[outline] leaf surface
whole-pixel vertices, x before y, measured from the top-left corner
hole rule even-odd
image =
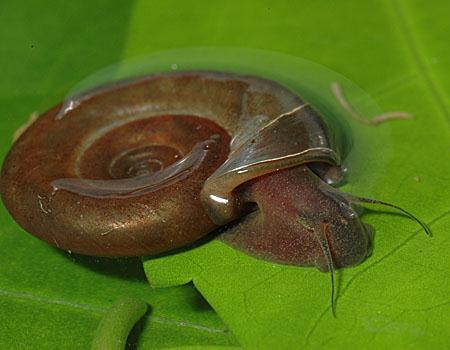
[[[197,3],[187,12],[168,1],[156,11],[144,1],[136,2],[125,57],[166,49],[193,46],[232,46],[278,51],[326,66],[348,78],[370,95],[370,100],[350,87],[348,96],[352,104],[369,118],[381,111],[404,111],[415,115],[413,120],[388,122],[377,127],[352,125],[356,139],[349,163],[348,183],[341,190],[394,203],[411,211],[431,226],[434,238],[427,238],[414,222],[382,208],[373,208],[362,219],[376,229],[373,254],[358,267],[338,271],[338,319],[332,317],[329,300],[329,277],[313,269],[282,266],[253,259],[217,241],[212,241],[195,249],[171,256],[145,261],[145,269],[150,283],[155,286],[177,285],[191,280],[236,335],[243,346],[253,348],[368,348],[444,348],[450,345],[448,330],[450,285],[448,277],[450,241],[448,235],[450,201],[449,174],[449,131],[450,57],[447,42],[450,33],[444,14],[449,8],[447,4],[407,1],[283,2],[229,2],[218,7],[210,3]],[[316,90],[321,85],[306,87],[301,82],[307,72],[292,70],[290,79],[278,60],[256,60],[244,67],[239,63],[240,55],[237,49],[236,59],[227,56],[231,63],[212,63],[214,67],[254,72],[263,66],[268,75],[308,96],[310,100],[333,108],[328,89]],[[186,25],[185,33],[167,30],[166,22]],[[174,60],[181,69],[194,65]],[[153,37],[144,36],[157,28],[160,34]],[[379,107],[378,111],[371,107],[374,101]]]

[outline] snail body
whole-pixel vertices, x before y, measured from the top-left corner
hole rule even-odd
[[[324,271],[361,262],[367,256],[369,241],[367,231],[352,208],[350,199],[329,185],[340,178],[341,156],[331,132],[317,111],[283,86],[262,78],[215,72],[181,72],[152,75],[108,86],[88,94],[61,115],[62,104],[54,107],[39,118],[16,142],[4,162],[0,184],[2,199],[14,219],[27,231],[59,248],[87,255],[115,257],[158,254],[182,247],[194,242],[219,227],[245,217],[221,236],[222,240],[252,255],[273,261],[296,265],[315,266]]]

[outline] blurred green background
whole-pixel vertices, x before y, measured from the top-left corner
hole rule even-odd
[[[0,209],[0,343],[1,349],[87,349],[100,318],[118,297],[128,295],[141,297],[151,305],[152,311],[133,341],[141,349],[187,346],[241,346],[251,348],[359,348],[442,349],[450,347],[450,285],[449,277],[450,169],[449,154],[450,48],[449,1],[245,1],[111,1],[99,0],[71,2],[2,0],[0,4],[0,161],[10,148],[12,133],[28,119],[32,112],[42,112],[63,99],[80,80],[106,66],[135,57],[165,50],[199,47],[232,47],[274,51],[316,62],[348,78],[367,92],[383,111],[401,110],[413,113],[414,119],[365,129],[368,138],[379,141],[364,157],[375,164],[384,164],[384,168],[370,167],[362,169],[362,175],[345,187],[353,193],[384,199],[406,207],[432,226],[434,237],[428,240],[414,223],[398,216],[372,212],[363,219],[377,229],[374,254],[360,266],[339,272],[338,319],[332,319],[328,303],[328,277],[314,270],[280,266],[256,261],[215,242],[183,255],[144,262],[146,272],[153,286],[173,286],[153,290],[146,281],[142,265],[138,259],[110,261],[77,257],[59,252],[25,233],[14,223],[4,208]],[[365,100],[355,100],[356,106],[364,110]],[[193,279],[194,284],[175,286]]]

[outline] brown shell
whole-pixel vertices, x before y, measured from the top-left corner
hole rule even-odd
[[[95,256],[125,256],[155,254],[181,247],[197,240],[224,223],[241,215],[242,207],[238,195],[234,193],[236,187],[252,179],[278,170],[313,161],[321,161],[335,166],[339,165],[339,156],[320,116],[297,96],[277,83],[261,78],[214,72],[183,72],[153,75],[104,87],[83,96],[63,114],[59,113],[62,106],[56,106],[41,116],[16,142],[4,162],[0,184],[3,201],[13,217],[25,230],[62,249]],[[135,185],[141,170],[155,174],[176,165],[199,144],[204,146],[201,162],[176,174],[174,182],[159,178],[157,184],[151,175],[145,185]],[[211,195],[225,198],[236,205],[222,206],[211,200]],[[134,189],[125,193],[119,189],[124,184]]]

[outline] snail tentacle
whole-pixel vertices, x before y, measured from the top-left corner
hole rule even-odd
[[[320,228],[319,233],[316,229],[314,232],[322,250],[324,258],[325,258],[328,269],[330,275],[331,289],[331,303],[332,313],[335,318],[336,316],[335,290],[334,271],[334,265],[329,243],[328,238],[328,231],[329,227],[327,222],[321,222],[319,226]]]
[[[420,225],[426,234],[431,237],[432,235],[431,229],[423,222],[418,218],[408,211],[402,208],[397,205],[383,201],[369,198],[356,196],[352,194],[345,193],[344,196],[349,200],[358,203],[362,203],[377,204],[393,208],[400,211],[415,222]]]

